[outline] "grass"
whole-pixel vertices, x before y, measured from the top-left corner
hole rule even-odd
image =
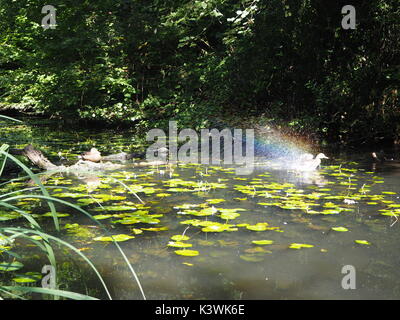
[[[18,213],[27,220],[30,226],[25,228],[5,227],[0,227],[0,235],[11,242],[18,238],[22,238],[29,241],[46,255],[49,262],[54,269],[57,270],[57,259],[53,247],[55,245],[66,247],[85,261],[93,270],[97,276],[109,299],[112,299],[110,292],[105,282],[100,273],[91,261],[78,249],[69,243],[55,236],[45,232],[37,221],[26,211],[10,203],[13,201],[28,198],[35,198],[40,199],[47,203],[51,213],[56,231],[60,233],[60,226],[55,203],[63,204],[83,214],[97,224],[104,230],[107,235],[112,236],[105,226],[100,222],[92,217],[90,213],[75,204],[51,196],[46,188],[39,179],[38,174],[33,173],[30,169],[19,160],[7,152],[9,145],[3,144],[0,148],[0,176],[2,175],[5,166],[5,162],[9,159],[19,166],[37,186],[7,193],[0,195],[0,207],[12,210]],[[0,292],[12,299],[25,299],[24,294],[29,293],[39,293],[52,296],[56,299],[62,297],[70,299],[85,300],[92,300],[97,298],[91,296],[73,292],[61,290],[54,288],[31,287],[19,285],[9,286],[0,285]],[[122,249],[116,241],[112,240],[114,244],[118,249],[138,286],[144,300],[146,298],[144,291],[136,273]],[[2,253],[8,254],[12,259],[20,256],[11,250],[6,250]],[[1,118],[13,121],[20,121],[12,118],[0,115]],[[41,240],[32,237],[32,235],[40,236]],[[1,184],[1,186],[15,180],[11,180]],[[32,192],[40,190],[41,194],[36,194]],[[137,196],[133,191],[128,189],[128,191],[133,193]]]

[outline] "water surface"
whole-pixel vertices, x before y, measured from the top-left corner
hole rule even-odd
[[[59,174],[48,177],[45,184],[52,195],[79,205],[93,215],[105,219],[98,220],[114,235],[123,234],[135,237],[119,243],[137,273],[147,298],[152,299],[398,299],[400,295],[400,281],[399,258],[397,254],[400,221],[396,222],[400,207],[399,169],[395,167],[372,167],[355,156],[329,154],[331,159],[323,164],[320,170],[309,174],[271,169],[267,166],[258,166],[251,176],[236,176],[234,168],[221,166],[185,165],[138,168],[128,163],[123,168],[94,175]],[[47,232],[54,234],[79,248],[95,265],[103,276],[114,299],[142,299],[137,284],[122,257],[113,243],[94,240],[107,235],[95,222],[76,210],[63,205],[57,205],[58,212],[70,215],[60,218],[61,233],[55,231],[52,218],[43,216],[49,209],[46,203],[30,199],[13,203],[29,211]],[[38,124],[17,126],[2,123],[1,142],[19,148],[31,142],[40,145],[53,161],[73,161],[78,153],[95,146],[103,152],[113,153],[138,148],[143,142],[130,132],[103,131],[99,132],[64,130]],[[60,288],[104,298],[108,298],[93,271],[75,254],[64,248],[57,250]],[[17,240],[12,250],[20,254],[25,267],[18,272],[40,271],[43,265],[48,263],[45,256],[25,241]],[[169,247],[172,236],[184,234],[190,238],[181,242],[193,245],[186,249],[199,251],[197,256],[188,257],[177,255],[174,251],[182,248]],[[356,290],[344,290],[341,285],[344,275],[341,271],[344,265],[353,265],[356,271]],[[28,226],[22,217],[0,222],[1,226]],[[2,185],[3,192],[27,187],[24,183]],[[272,244],[262,245],[252,243],[257,240],[271,240]],[[9,273],[2,276],[2,284],[10,282]],[[123,182],[134,194],[114,179]],[[365,240],[367,244],[357,243],[356,240]],[[299,249],[295,244],[308,245]],[[142,205],[135,194],[145,203]]]

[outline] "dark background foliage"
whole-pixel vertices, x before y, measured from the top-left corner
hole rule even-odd
[[[314,133],[329,141],[345,144],[355,144],[384,141],[392,142],[399,140],[400,130],[399,84],[400,80],[399,60],[400,12],[398,0],[352,1],[357,13],[357,30],[343,30],[341,26],[341,8],[348,3],[343,1],[309,0],[199,0],[145,0],[101,0],[91,1],[53,0],[49,4],[39,0],[0,0],[0,110],[12,109],[55,117],[74,123],[85,120],[115,123],[128,122],[141,127],[164,126],[171,119],[178,120],[180,125],[195,128],[216,125],[217,121],[228,123],[233,119],[264,119]],[[57,28],[45,30],[40,26],[42,18],[41,8],[47,4],[57,7]]]

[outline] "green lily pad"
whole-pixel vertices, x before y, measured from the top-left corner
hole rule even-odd
[[[264,222],[266,223],[258,223],[255,225],[250,225],[246,226],[247,229],[253,231],[266,231],[268,228],[268,223]]]
[[[198,256],[199,254],[199,252],[195,250],[175,250],[177,251],[173,251],[178,255],[185,256],[192,256],[190,257],[194,256]]]
[[[178,241],[168,241],[170,242],[166,245],[170,247],[185,248],[192,247],[192,244],[188,243],[186,243]]]
[[[18,283],[31,283],[39,281],[41,278],[42,280],[43,275],[37,272],[28,272],[24,274],[17,274],[12,280]]]
[[[70,216],[70,214],[66,213],[62,213],[56,212],[56,216],[59,217],[63,217]],[[47,213],[40,215],[43,217],[53,217],[53,216],[51,212],[47,212]]]
[[[177,241],[183,241],[188,240],[191,238],[185,235],[175,235],[171,237],[172,240]]]
[[[110,214],[103,214],[101,215],[94,215],[93,218],[97,220],[101,220],[106,219],[112,217],[112,215]]]
[[[222,212],[220,215],[221,219],[227,220],[231,220],[236,218],[240,216],[240,214],[236,212],[230,211],[226,211],[228,212]]]
[[[225,199],[207,199],[206,201],[210,204],[217,204],[225,201]]]
[[[275,242],[272,240],[256,240],[252,241],[253,244],[260,245],[267,245],[272,244]]]
[[[144,231],[139,229],[133,228],[132,231],[135,235],[142,234],[143,232]]]
[[[345,232],[349,231],[347,228],[343,227],[332,227],[331,229],[338,232]]]
[[[79,193],[73,193],[67,192],[65,193],[59,193],[53,194],[54,197],[61,198],[80,198],[89,196],[87,194]]]
[[[233,225],[228,224],[224,224],[216,223],[216,222],[208,225],[203,228],[202,229],[203,232],[216,232],[233,231],[237,231],[238,229],[233,227]]]
[[[156,232],[161,231],[165,231],[169,229],[168,227],[156,227],[152,228],[141,228],[142,230],[147,231],[151,231]]]
[[[124,234],[118,234],[118,235],[99,237],[97,237],[92,240],[96,241],[100,241],[105,242],[113,241],[113,240],[117,242],[121,242],[129,240],[134,238],[136,237]]]
[[[366,240],[355,240],[355,243],[365,245],[371,245],[371,243]]]
[[[290,244],[289,248],[291,249],[295,249],[310,248],[314,247],[314,245],[307,244],[293,243],[291,244]]]
[[[22,217],[22,215],[16,212],[1,212],[0,210],[0,221],[4,221],[16,219]]]
[[[15,271],[20,269],[24,266],[21,262],[17,261],[13,261],[15,262],[0,262],[0,271]]]

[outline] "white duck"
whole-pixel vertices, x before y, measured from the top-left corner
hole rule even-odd
[[[305,154],[300,157],[300,161],[296,164],[294,169],[300,171],[312,171],[316,169],[320,166],[321,162],[321,159],[330,159],[322,153],[319,153],[315,158],[310,154]]]

